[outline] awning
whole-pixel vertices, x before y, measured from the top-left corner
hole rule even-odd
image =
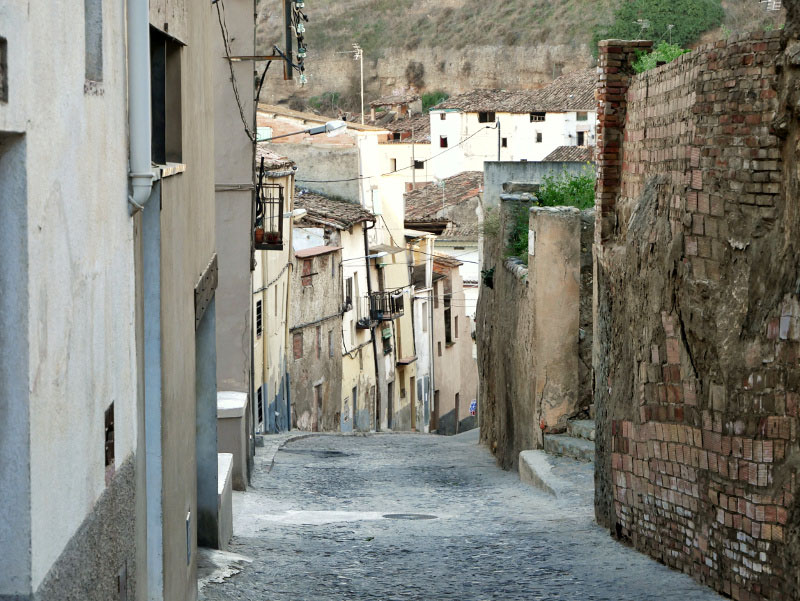
[[[399,247],[388,245],[379,244],[381,245],[375,245],[370,247],[370,254],[376,254],[380,252],[384,252],[388,254],[395,254],[403,251],[407,249]]]
[[[300,250],[295,253],[295,256],[300,259],[308,258],[335,252],[343,248],[339,246],[317,246],[309,248]]]

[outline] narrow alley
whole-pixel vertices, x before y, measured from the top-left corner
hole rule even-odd
[[[502,471],[473,432],[453,437],[400,434],[341,436],[315,436],[292,441],[276,453],[274,467],[268,472],[272,454],[259,448],[251,491],[234,496],[234,538],[229,551],[249,559],[238,574],[204,585],[199,596],[207,601],[252,600],[488,600],[584,599],[588,600],[689,599],[693,601],[720,599],[714,592],[611,539],[593,519],[591,464],[573,463],[567,470],[574,489],[558,500],[520,482],[516,474]]]

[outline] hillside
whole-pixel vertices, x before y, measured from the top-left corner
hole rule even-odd
[[[272,73],[262,99],[270,103],[289,102],[296,108],[303,108],[311,97],[318,97],[327,92],[337,92],[340,107],[352,110],[358,107],[358,66],[347,52],[356,41],[364,48],[367,100],[414,85],[424,91],[441,90],[456,94],[477,87],[527,89],[541,87],[559,74],[593,65],[592,39],[596,29],[610,23],[622,0],[456,0],[311,0],[307,3],[308,85],[302,89]],[[725,16],[722,27],[705,33],[697,42],[719,38],[729,33],[755,28],[780,26],[783,14],[766,14],[757,0],[722,0]],[[259,0],[258,44],[266,52],[274,43],[282,47],[282,0]]]

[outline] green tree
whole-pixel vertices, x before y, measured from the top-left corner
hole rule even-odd
[[[721,24],[725,15],[721,0],[623,0],[615,12],[612,24],[597,27],[593,37],[595,44],[602,39],[649,39],[657,42],[664,41],[683,47],[697,40],[703,33]],[[642,24],[648,25],[643,29]]]
[[[439,90],[439,91],[430,92],[422,94],[422,106],[423,112],[428,112],[432,107],[449,98],[449,94],[443,91]]]

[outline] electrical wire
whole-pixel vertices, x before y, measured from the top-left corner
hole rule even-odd
[[[366,180],[386,176],[409,169],[414,168],[414,164],[408,166],[399,168],[382,174],[371,176],[359,176],[354,178],[350,178],[331,180],[316,180],[296,179],[296,182],[305,183],[340,183]],[[475,132],[460,142],[429,158],[418,162],[427,163],[436,158],[462,145],[472,138],[480,133],[485,129],[496,129],[495,127],[485,126]]]

